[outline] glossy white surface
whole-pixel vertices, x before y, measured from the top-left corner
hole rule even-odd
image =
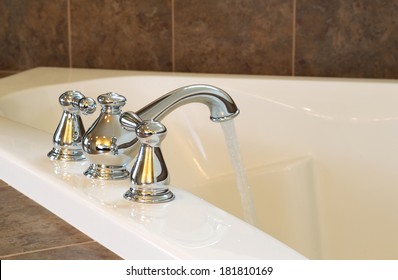
[[[167,74],[162,73],[72,69],[39,68],[0,80],[0,142],[0,177],[98,241],[125,258],[302,258],[299,254],[269,236],[270,234],[309,258],[344,259],[398,259],[398,204],[396,200],[398,196],[398,148],[398,84],[394,81],[287,78],[255,76]],[[252,227],[231,215],[242,217],[242,210],[234,182],[222,131],[219,125],[209,121],[209,111],[202,104],[192,104],[179,108],[164,119],[168,134],[162,148],[169,169],[177,200],[171,203],[162,205],[133,204],[123,200],[120,195],[128,186],[128,182],[105,183],[89,180],[80,174],[86,168],[80,164],[65,164],[49,161],[45,155],[52,148],[51,138],[61,114],[57,99],[62,92],[69,89],[81,90],[86,96],[94,97],[109,91],[115,91],[127,97],[126,110],[137,110],[152,100],[175,88],[195,83],[205,83],[220,87],[233,97],[241,111],[235,122],[245,167],[253,191],[258,225],[265,233]],[[83,118],[87,128],[98,115]]]
[[[160,83],[153,93],[153,85],[157,83],[156,79],[165,79],[146,73],[40,68],[0,80],[0,144],[0,177],[8,183],[116,253],[126,259],[301,259],[302,255],[270,236],[185,190],[177,187],[171,187],[177,198],[171,203],[155,205],[145,205],[127,201],[122,198],[123,193],[131,186],[129,180],[119,181],[103,181],[86,178],[82,173],[88,166],[88,162],[67,163],[49,160],[46,155],[52,146],[52,136],[62,112],[58,102],[58,95],[70,88],[80,90],[89,96],[95,97],[108,91],[118,91],[126,96],[130,101],[129,109],[133,110],[166,92],[173,85],[163,88]],[[170,151],[176,155],[175,159],[169,160],[169,167],[176,179],[171,181],[176,185],[185,184],[184,178],[179,179],[179,173],[183,173],[183,177],[199,171],[186,172],[187,168],[197,168],[196,163],[189,167],[183,159],[194,160],[194,151],[178,158],[179,151]],[[176,137],[186,142],[183,129],[171,123],[168,128],[174,132],[169,141]],[[124,78],[107,78],[100,80],[91,80],[97,76],[128,75]],[[205,126],[215,125],[209,121],[207,112],[200,118]],[[85,118],[86,129],[93,122],[97,114],[91,117]],[[196,184],[196,178],[191,178],[188,182]],[[184,150],[190,146],[182,145]],[[133,80],[139,81],[136,86]],[[165,150],[172,148],[165,146]]]

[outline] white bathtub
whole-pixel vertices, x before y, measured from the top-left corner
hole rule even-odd
[[[287,78],[257,76],[209,75],[51,68],[37,68],[0,80],[0,178],[122,257],[128,259],[300,259],[398,259],[398,139],[398,84],[394,81]],[[162,145],[162,150],[167,163],[176,200],[167,204],[147,205],[126,201],[121,197],[130,185],[129,181],[103,181],[88,179],[82,173],[89,163],[68,163],[50,160],[45,156],[52,147],[52,137],[62,112],[57,98],[66,90],[73,89],[94,98],[103,93],[114,91],[128,97],[124,111],[134,111],[167,92],[182,86],[200,83],[209,84],[222,88],[232,96],[241,111],[235,122],[244,164],[253,193],[258,229],[242,221],[242,209],[221,127],[210,121],[207,107],[200,104],[190,104],[179,108],[162,120],[168,129],[168,135]],[[89,127],[97,116],[98,112],[91,116],[83,116],[85,127]]]

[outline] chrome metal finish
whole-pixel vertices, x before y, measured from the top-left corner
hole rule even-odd
[[[83,174],[90,178],[96,179],[109,180],[113,180],[126,179],[129,177],[129,173],[125,165],[115,166],[117,165],[108,165],[94,164],[90,164],[89,168]]]
[[[158,122],[165,117],[168,113],[185,104],[197,102],[207,105],[210,111],[210,119],[215,122],[219,122],[226,121],[233,118],[239,114],[239,110],[230,96],[224,91],[213,86],[205,85],[192,85],[177,89],[166,94],[136,112],[125,112],[121,114],[120,121],[121,125],[127,130],[134,131],[141,144],[135,164],[131,172],[131,179],[133,186],[125,193],[124,197],[130,200],[147,203],[153,203],[166,202],[174,199],[174,195],[168,190],[169,178],[167,170],[160,148],[160,143],[166,135],[166,128]],[[134,143],[134,150],[137,149],[138,141]],[[142,119],[147,120],[151,121],[142,121]]]
[[[150,204],[161,203],[169,202],[175,199],[175,197],[173,193],[167,188],[166,190],[160,191],[153,189],[149,192],[143,189],[131,187],[124,195],[124,198],[131,201]]]
[[[123,179],[128,178],[129,173],[126,167],[132,160],[132,146],[138,141],[134,135],[123,128],[120,124],[119,119],[122,112],[122,107],[126,102],[126,97],[113,92],[99,95],[97,100],[101,107],[101,111],[99,116],[93,124],[84,135],[83,140],[83,153],[91,163],[89,167],[84,173],[87,177],[106,180]]]
[[[135,131],[138,125],[142,123],[143,122],[141,118],[134,112],[132,111],[128,111],[130,112],[125,112],[121,114],[120,122],[121,124],[126,130],[131,131]]]
[[[47,155],[51,160],[74,161],[85,160],[82,149],[82,138],[85,132],[84,126],[80,115],[80,111],[84,114],[90,114],[94,112],[96,108],[96,103],[92,98],[88,98],[78,91],[74,91],[70,90],[60,95],[59,100],[60,105],[63,107],[63,114],[53,137],[53,148]]]
[[[239,110],[231,97],[223,90],[213,86],[207,85],[190,85],[172,91],[166,94],[135,112],[128,111],[121,114],[120,121],[121,125],[127,130],[131,131],[135,131],[136,127],[140,123],[140,119],[160,121],[168,114],[172,111],[185,104],[192,103],[203,103],[210,109],[210,119],[215,122],[221,122],[229,120],[235,117],[239,114]],[[137,150],[139,146],[138,140],[134,144],[133,151]]]
[[[126,98],[114,92],[110,92],[99,96],[97,100],[101,107],[100,115],[85,133],[79,113],[89,114],[95,111],[95,101],[90,98],[86,98],[78,91],[69,91],[60,96],[60,103],[65,109],[59,125],[54,135],[54,148],[48,155],[51,159],[72,160],[81,160],[87,158],[91,163],[89,167],[83,174],[91,178],[109,180],[128,178],[129,174],[126,168],[133,158],[133,152],[139,149],[136,161],[131,171],[131,177],[132,187],[123,195],[127,199],[147,203],[157,203],[170,201],[174,199],[174,195],[168,188],[170,180],[167,168],[159,145],[166,135],[167,130],[159,121],[172,111],[185,104],[192,103],[203,103],[210,109],[210,119],[215,122],[222,122],[233,118],[239,114],[239,110],[232,99],[224,90],[208,85],[192,85],[177,89],[166,94],[136,112],[122,112],[122,108],[126,103]]]
[[[208,106],[210,111],[210,119],[215,122],[220,122],[230,120],[239,114],[239,110],[231,97],[222,89],[208,85],[192,85],[184,87],[172,91],[166,94],[137,111],[136,114],[142,119],[146,120],[150,119],[155,120],[162,120],[168,113],[185,104],[192,103],[202,103]]]
[[[131,177],[132,186],[124,195],[125,199],[146,203],[160,203],[170,201],[174,199],[174,195],[168,188],[170,180],[168,172],[160,147],[161,141],[165,138],[167,131],[166,127],[159,122],[155,121],[141,121],[137,115],[133,115],[139,123],[136,128],[135,131],[137,137],[140,141],[141,145],[136,161],[131,172]]]

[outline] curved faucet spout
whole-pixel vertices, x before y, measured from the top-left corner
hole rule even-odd
[[[174,194],[168,189],[169,179],[167,168],[160,150],[160,143],[166,135],[166,129],[159,121],[165,117],[168,113],[185,104],[192,103],[202,103],[208,106],[210,113],[210,119],[215,122],[222,122],[233,118],[240,113],[233,99],[224,91],[213,86],[205,85],[191,85],[177,89],[166,94],[136,112],[123,112],[118,120],[125,129],[134,132],[136,137],[132,143],[133,148],[137,148],[137,138],[141,143],[141,147],[132,170],[130,178],[133,185],[124,195],[126,199],[140,202],[153,203],[167,202],[174,199]]]
[[[142,118],[140,119],[148,120],[150,119],[159,121],[165,117],[168,113],[185,104],[192,103],[202,103],[208,106],[210,111],[210,119],[215,122],[220,122],[228,120],[238,115],[239,114],[239,110],[233,100],[226,92],[219,88],[208,85],[192,85],[180,88],[179,88],[166,94],[137,111],[136,114]]]

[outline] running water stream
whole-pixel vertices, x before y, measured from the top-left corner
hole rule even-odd
[[[256,225],[256,215],[252,193],[251,188],[248,182],[247,176],[243,166],[243,162],[241,156],[239,145],[235,128],[234,121],[230,120],[225,122],[221,122],[221,124],[229,153],[231,162],[234,172],[236,181],[237,189],[239,193],[241,201],[243,212],[243,217],[245,221],[253,225]]]

